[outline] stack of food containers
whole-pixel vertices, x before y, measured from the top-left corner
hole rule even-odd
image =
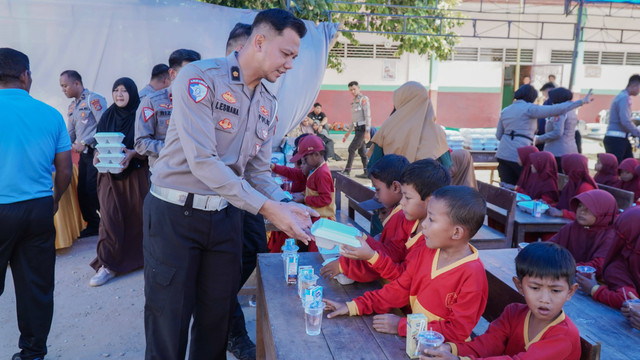
[[[493,151],[497,150],[498,142],[495,136],[496,128],[463,128],[459,130],[464,139],[464,146],[466,149],[480,151]]]
[[[100,132],[95,134],[94,138],[96,139],[97,143],[96,148],[99,153],[98,158],[100,162],[95,165],[99,172],[103,173],[107,173],[107,172],[116,174],[122,172],[123,166],[121,163],[125,156],[123,152],[125,146],[122,142],[125,136],[125,135],[119,132]]]

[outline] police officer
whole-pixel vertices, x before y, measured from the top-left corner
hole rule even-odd
[[[616,96],[611,105],[609,115],[609,124],[603,142],[606,152],[614,154],[617,158],[619,162],[627,158],[633,157],[632,148],[628,139],[629,135],[637,138],[640,137],[640,132],[631,120],[631,96],[637,96],[640,92],[640,75],[635,74],[630,77],[627,87]]]
[[[139,96],[141,100],[145,97],[155,92],[165,88],[169,86],[171,82],[169,75],[169,66],[162,64],[157,64],[152,68],[152,72],[150,82],[143,88],[139,92]]]
[[[107,103],[103,96],[84,88],[80,74],[74,70],[66,70],[60,74],[60,85],[67,98],[74,98],[68,108],[68,131],[72,144],[72,151],[80,154],[78,169],[78,184],[77,188],[79,204],[83,219],[87,223],[87,227],[80,233],[80,237],[94,236],[98,234],[100,218],[98,214],[99,206],[97,195],[97,170],[93,164],[93,159],[96,142],[94,138],[97,125],[102,115],[107,108]]]
[[[135,149],[137,153],[144,156],[148,156],[150,170],[153,171],[153,166],[158,157],[160,151],[164,146],[164,141],[173,107],[171,97],[171,90],[168,86],[163,89],[154,92],[143,99],[138,107],[136,115],[135,138]],[[185,49],[178,49],[171,54],[169,58],[169,66],[167,72],[169,86],[175,78],[182,67],[187,64],[201,59],[200,54],[196,51]]]
[[[362,161],[364,173],[356,176],[360,178],[367,178],[367,169],[366,144],[370,139],[371,115],[369,98],[360,93],[360,88],[357,81],[353,81],[348,84],[349,90],[352,94],[354,98],[351,104],[352,123],[344,136],[343,141],[344,143],[353,130],[355,130],[355,135],[348,149],[348,161],[342,174],[349,175],[356,151],[357,151]]]
[[[297,204],[281,202],[287,198],[270,176],[271,138],[274,132],[277,102],[261,81],[274,82],[291,67],[306,29],[304,23],[286,11],[273,9],[260,12],[254,20],[251,37],[241,51],[224,58],[204,60],[185,65],[172,85],[173,109],[164,148],[154,166],[151,190],[144,203],[145,309],[146,359],[184,359],[191,320],[190,359],[226,359],[228,327],[235,305],[240,278],[242,235],[242,210],[262,214],[281,230],[304,242],[309,242],[310,216],[318,216],[317,212]]]

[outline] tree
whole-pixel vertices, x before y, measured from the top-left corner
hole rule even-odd
[[[333,22],[342,22],[343,29],[342,35],[351,43],[358,44],[353,31],[365,31],[379,34],[398,43],[398,56],[406,52],[432,55],[441,60],[448,58],[458,40],[454,28],[462,25],[464,17],[454,10],[461,0],[382,0],[348,1],[336,2],[328,0],[199,0],[208,3],[237,8],[258,9],[279,8],[286,9],[288,1],[293,14],[302,19],[318,22],[329,21],[329,13]],[[342,58],[330,54],[327,66],[340,72],[343,70]],[[385,6],[376,5],[384,2],[388,4]]]

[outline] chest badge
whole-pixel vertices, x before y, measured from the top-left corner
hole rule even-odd
[[[102,109],[102,105],[100,103],[99,99],[95,99],[91,101],[91,105],[93,106],[96,111],[101,111]]]
[[[204,80],[199,78],[191,78],[188,83],[188,88],[189,94],[194,102],[198,103],[204,99],[208,94],[209,88]]]
[[[222,94],[222,98],[227,102],[231,104],[235,104],[237,102],[235,98],[231,93],[231,92],[228,91]]]
[[[152,108],[148,107],[144,107],[143,110],[143,117],[145,122],[146,122],[154,115],[154,111]]]
[[[269,112],[264,106],[260,106],[260,111],[263,115],[267,117],[269,116]]]
[[[230,120],[227,118],[224,119],[219,121],[218,124],[221,127],[226,130],[232,128],[232,124]]]
[[[172,104],[170,103],[165,103],[163,104],[159,104],[160,107],[167,109],[172,109]]]

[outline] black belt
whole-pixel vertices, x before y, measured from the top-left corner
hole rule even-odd
[[[515,137],[520,137],[525,138],[533,142],[533,140],[532,138],[525,135],[520,134],[516,133],[512,130],[510,134],[506,134],[511,137],[511,140],[514,140]]]

